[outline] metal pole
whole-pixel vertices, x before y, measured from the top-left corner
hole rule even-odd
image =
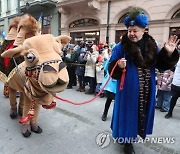
[[[17,15],[20,16],[21,15],[20,6],[20,0],[17,0],[17,8],[18,12]]]
[[[108,0],[108,6],[107,19],[107,24],[106,37],[106,43],[109,44],[109,24],[110,14],[110,10],[111,0]]]

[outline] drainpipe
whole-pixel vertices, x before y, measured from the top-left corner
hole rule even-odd
[[[61,13],[58,12],[58,34],[61,35]]]
[[[20,11],[20,0],[17,0],[17,11],[18,11],[17,15],[20,16],[21,12]]]
[[[110,10],[111,0],[108,0],[108,6],[107,19],[107,23],[106,36],[106,43],[109,44],[109,24],[110,14]]]

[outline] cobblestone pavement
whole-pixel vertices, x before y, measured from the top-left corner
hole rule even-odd
[[[10,120],[9,113],[9,103],[8,99],[3,97],[3,85],[4,84],[0,83],[0,130],[0,137],[1,135],[0,144],[0,154],[42,154],[99,154],[123,154],[123,146],[119,144],[115,143],[111,136],[111,132],[110,125],[113,103],[112,104],[109,112],[107,121],[105,122],[101,121],[101,115],[103,111],[104,105],[106,98],[99,98],[92,102],[92,103],[80,106],[76,106],[57,100],[57,108],[50,110],[41,109],[39,120],[39,125],[43,130],[43,134],[37,134],[33,133],[29,138],[24,138],[21,134],[21,126],[18,122],[18,119]],[[139,143],[134,144],[134,148],[137,154],[180,154],[180,107],[180,100],[175,108],[173,115],[173,118],[169,119],[164,118],[165,113],[163,113],[156,109],[154,128],[153,135],[148,136],[146,143],[142,143],[142,140],[139,140]],[[68,89],[63,92],[58,94],[58,96],[77,102],[81,102],[84,100],[89,100],[94,96],[75,91],[76,87],[73,89]],[[99,139],[107,139],[106,142],[100,142]],[[162,143],[169,139],[171,143]],[[101,135],[105,135],[105,138],[99,138]]]

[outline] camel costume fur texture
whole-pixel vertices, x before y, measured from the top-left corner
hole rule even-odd
[[[16,48],[10,49],[6,51],[1,54],[2,57],[7,57],[11,58],[17,56],[23,55],[25,60],[24,62],[18,65],[19,72],[21,72],[22,80],[17,70],[13,76],[14,82],[10,86],[12,85],[15,90],[21,91],[24,95],[24,103],[23,114],[22,118],[27,119],[31,114],[30,112],[33,107],[33,111],[34,109],[33,115],[29,120],[25,120],[23,124],[22,130],[22,134],[26,137],[30,136],[32,131],[36,133],[41,133],[42,129],[37,125],[38,116],[41,105],[49,105],[53,100],[55,94],[62,91],[66,89],[69,79],[65,64],[63,62],[60,55],[62,51],[61,52],[61,47],[66,44],[70,41],[70,37],[64,35],[56,37],[50,34],[40,35],[29,38],[24,41],[23,45],[19,46]]]

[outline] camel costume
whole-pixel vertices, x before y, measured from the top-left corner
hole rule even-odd
[[[4,93],[5,97],[9,97],[10,99],[10,105],[11,107],[10,112],[10,116],[13,120],[16,116],[17,118],[17,108],[16,95],[16,91],[8,87],[8,82],[12,75],[12,71],[15,67],[15,65],[13,59],[6,58],[0,57],[0,78],[5,84],[4,89]],[[10,49],[14,47],[14,41],[16,38],[17,34],[17,30],[20,19],[19,17],[16,17],[12,19],[10,23],[8,33],[4,41],[3,42],[1,50],[0,48],[0,53],[3,53],[5,50]],[[23,103],[23,96],[20,96],[20,100],[18,108],[18,112],[22,117]],[[17,62],[17,64],[19,64],[24,61],[24,58],[22,57],[17,57],[19,58],[15,58]]]
[[[36,133],[41,133],[42,129],[37,125],[37,120],[41,104],[42,105],[49,105],[53,100],[53,96],[57,93],[62,91],[66,89],[69,79],[65,64],[63,62],[60,55],[62,51],[61,50],[62,45],[66,45],[70,41],[70,37],[62,35],[63,36],[54,37],[50,33],[45,35],[40,35],[29,38],[24,41],[23,45],[16,48],[5,51],[2,55],[2,57],[7,57],[11,58],[14,56],[24,55],[25,61],[18,66],[18,70],[21,74],[22,78],[20,76],[17,71],[13,77],[16,82],[13,82],[13,87],[20,91],[24,93],[24,104],[23,115],[22,119],[23,125],[22,134],[26,137],[30,136],[32,131]],[[33,117],[30,112],[30,111],[33,107],[34,111]]]
[[[70,40],[70,37],[66,36],[62,36],[55,38],[51,35],[40,35],[31,39],[30,38],[23,44],[25,39],[32,36],[37,35],[37,22],[32,16],[26,14],[26,15],[22,16],[17,29],[18,33],[13,46],[17,46],[16,48],[10,49],[2,53],[2,57],[9,57],[7,58],[18,57],[24,54],[25,58],[25,61],[18,65],[18,70],[16,68],[11,71],[11,76],[5,81],[8,82],[11,89],[21,91],[24,97],[24,101],[23,116],[20,120],[21,123],[23,123],[22,129],[22,133],[24,137],[28,137],[31,135],[31,131],[38,133],[42,133],[42,129],[37,125],[37,119],[39,111],[41,104],[45,108],[53,107],[51,105],[54,99],[53,95],[57,92],[63,91],[67,86],[69,78],[64,64],[61,59],[60,54],[61,54],[61,50],[60,46],[63,44],[67,44]],[[29,109],[33,109],[34,111],[33,116]]]
[[[26,14],[22,16],[18,22],[17,21],[18,17],[14,18],[11,23],[9,27],[9,32],[6,39],[11,40],[15,38],[15,39],[14,43],[11,44],[11,48],[14,48],[22,44],[26,38],[28,38],[37,35],[38,27],[37,20],[33,17],[30,15]],[[13,59],[10,59],[10,61],[8,69],[1,69],[6,70],[5,75],[2,72],[1,76],[1,80],[8,83],[10,86],[8,87],[9,91],[10,107],[11,105],[10,113],[10,117],[13,119],[17,117],[17,108],[16,95],[16,91],[14,88],[13,83],[16,82],[13,77],[15,73],[16,75],[17,69],[15,68],[15,64]],[[18,108],[18,114],[22,116],[24,100],[23,99],[23,95],[21,92],[20,100]],[[23,56],[22,56],[15,58],[17,65],[23,62],[24,60]],[[5,51],[3,49],[1,53]],[[4,49],[7,50],[8,48]]]

